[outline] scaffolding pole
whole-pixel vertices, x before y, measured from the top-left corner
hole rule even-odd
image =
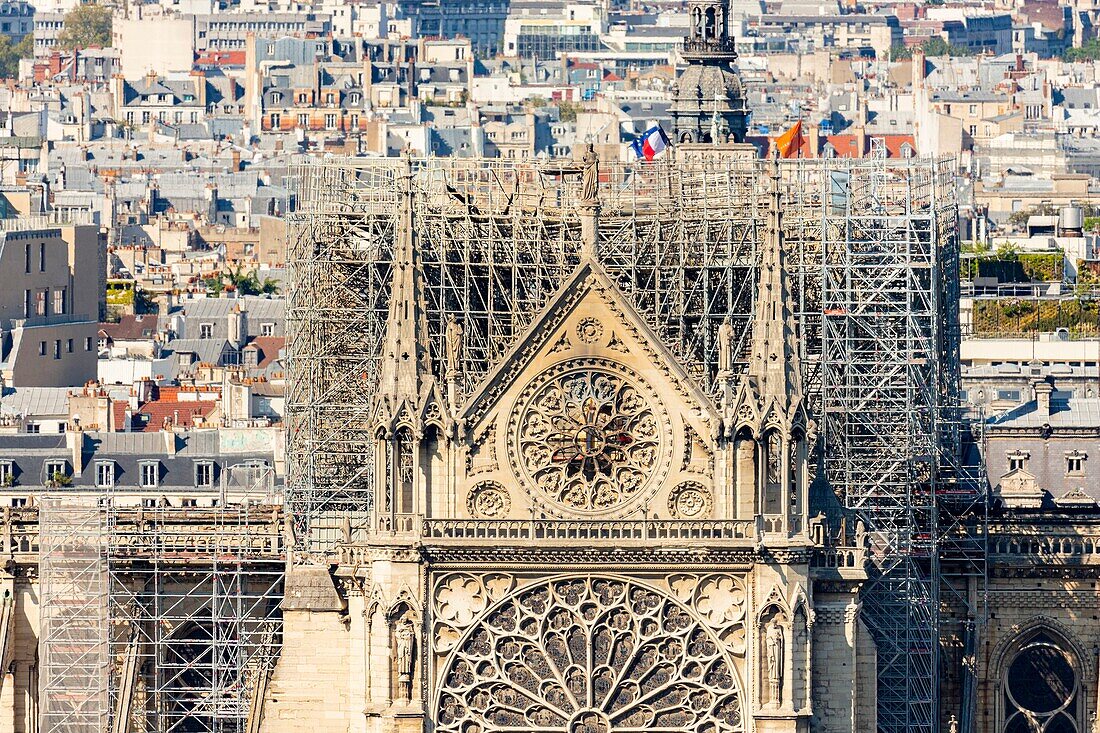
[[[105,514],[96,497],[53,496],[45,495],[39,501],[40,591],[41,626],[39,640],[41,705],[39,725],[42,733],[100,733],[108,728],[108,582],[104,551]]]

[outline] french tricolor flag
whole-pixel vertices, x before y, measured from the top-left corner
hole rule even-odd
[[[644,135],[636,139],[632,144],[632,146],[638,158],[643,158],[649,162],[666,150],[670,143],[667,136],[659,124],[645,131]]]

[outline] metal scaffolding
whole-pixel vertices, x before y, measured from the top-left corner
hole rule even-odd
[[[104,554],[105,512],[94,497],[44,496],[40,498],[39,527],[41,615],[40,622],[40,729],[45,733],[99,733],[105,729],[108,717],[108,580]]]
[[[817,460],[844,506],[862,516],[876,540],[876,571],[864,601],[865,618],[879,645],[879,730],[890,732],[938,730],[937,710],[940,523],[936,492],[958,481],[959,426],[950,407],[957,402],[957,329],[950,294],[957,287],[955,202],[951,161],[922,159],[886,160],[879,143],[872,158],[781,161],[787,261],[802,338],[805,390],[821,434]],[[360,527],[371,500],[373,485],[372,399],[387,314],[393,247],[403,187],[411,184],[418,259],[423,270],[434,368],[439,375],[446,316],[455,314],[464,322],[464,387],[469,391],[502,357],[577,264],[580,241],[581,168],[570,161],[426,160],[339,160],[301,165],[288,254],[288,503],[302,545],[319,552],[336,540],[346,519]],[[690,160],[599,164],[599,259],[644,318],[703,385],[716,385],[718,327],[729,318],[744,354],[751,333],[756,261],[763,229],[765,161],[716,155]]]
[[[202,509],[161,506],[141,508],[109,508],[104,536],[109,580],[111,707],[112,731],[119,733],[169,732],[236,733],[250,732],[249,719],[277,654],[281,631],[279,608],[285,571],[279,508],[241,503]]]

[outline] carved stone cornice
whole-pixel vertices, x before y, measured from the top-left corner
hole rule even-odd
[[[814,548],[810,546],[794,547],[775,547],[761,546],[757,552],[760,562],[786,564],[802,564],[809,565],[813,555]]]
[[[618,548],[576,547],[572,548],[518,547],[495,548],[491,547],[458,547],[424,546],[423,551],[425,560],[433,565],[450,564],[460,565],[532,567],[542,565],[550,567],[571,566],[591,566],[597,569],[606,569],[610,567],[663,568],[690,566],[750,568],[760,561],[755,551],[744,549],[636,548]]]

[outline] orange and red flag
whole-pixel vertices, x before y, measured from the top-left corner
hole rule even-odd
[[[780,157],[785,158],[789,158],[798,156],[804,141],[802,130],[802,121],[799,120],[789,129],[780,136],[776,138],[775,143]]]

